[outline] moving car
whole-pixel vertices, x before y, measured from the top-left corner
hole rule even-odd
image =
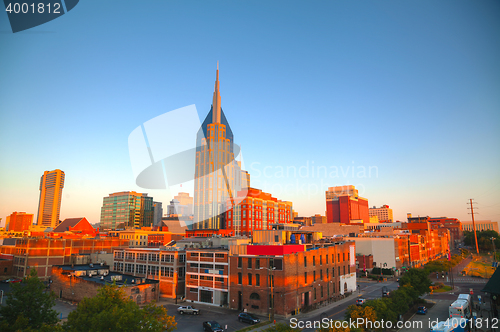
[[[417,313],[418,314],[425,315],[427,312],[427,308],[424,306],[420,306],[419,308],[418,306]]]
[[[260,319],[256,316],[252,314],[244,312],[243,312],[238,315],[238,319],[240,322],[244,322],[252,324],[255,324],[260,322]]]
[[[207,322],[203,322],[203,330],[207,332],[224,332],[224,331],[218,322],[214,321],[205,321]]]
[[[177,310],[181,315],[186,313],[189,314],[199,315],[199,309],[197,309],[192,306],[181,306],[177,308]]]
[[[362,298],[358,298],[356,301],[356,305],[360,306],[364,304],[366,301],[366,299]]]

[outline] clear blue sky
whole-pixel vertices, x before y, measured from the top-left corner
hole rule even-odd
[[[12,34],[6,13],[0,13],[0,215],[3,219],[15,210],[37,214],[40,177],[45,170],[62,169],[67,174],[60,219],[84,216],[92,223],[98,222],[103,195],[128,190],[147,192],[166,206],[175,192],[137,188],[128,153],[128,135],[146,120],[194,103],[202,120],[210,109],[217,60],[220,64],[222,106],[235,136],[235,142],[242,145],[245,167],[252,175],[252,185],[285,200],[291,200],[300,215],[325,214],[325,191],[328,186],[355,184],[371,206],[387,204],[393,207],[396,219],[405,220],[406,214],[455,217],[470,221],[466,204],[471,197],[478,201],[478,219],[500,221],[500,2],[496,1],[195,1],[99,1],[85,0],[60,18],[24,32]]]

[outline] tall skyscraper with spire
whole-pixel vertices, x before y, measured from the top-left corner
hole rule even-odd
[[[62,194],[62,190],[64,186],[65,174],[62,170],[57,169],[52,171],[45,171],[40,180],[40,195],[37,219],[37,225],[55,228],[59,225],[60,210]]]
[[[218,63],[212,106],[197,135],[194,206],[194,218],[193,229],[225,229],[224,212],[239,202],[234,201],[237,192],[246,188],[246,182],[241,182],[241,169],[235,159],[235,155],[232,131],[221,107],[221,102]]]

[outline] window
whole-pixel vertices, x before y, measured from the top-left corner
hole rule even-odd
[[[325,262],[328,266],[328,255],[325,255],[325,261],[327,262]]]
[[[255,267],[256,269],[260,269],[260,259],[258,258],[256,258],[255,263]]]
[[[198,263],[190,263],[190,267],[193,268],[198,268]]]
[[[224,254],[219,253],[214,256],[217,258],[224,258]]]
[[[220,277],[216,277],[215,280],[217,282],[225,283],[224,282],[224,278]]]
[[[248,269],[252,269],[252,258],[248,258]]]
[[[250,299],[253,300],[260,300],[260,296],[256,293],[253,293],[250,295]]]
[[[182,254],[183,255],[179,255],[179,262],[185,262],[186,260],[186,255]]]
[[[316,281],[316,271],[313,271],[313,281]]]
[[[198,293],[198,289],[196,288],[190,288],[190,292],[197,293]]]
[[[242,268],[242,257],[238,257],[238,266],[236,267],[241,268]]]
[[[323,285],[321,285],[320,288],[320,295],[322,299],[324,295],[323,290]]]
[[[338,270],[338,276],[342,275],[341,274],[341,269],[340,271],[341,267],[339,265]]]
[[[321,266],[322,264],[322,255],[319,256],[319,262]]]
[[[313,256],[313,266],[316,266],[315,261],[315,256]]]
[[[248,276],[248,285],[252,285],[252,274],[249,273]]]
[[[350,274],[350,265],[348,265],[348,274]]]
[[[345,251],[343,254],[343,261],[345,261]]]
[[[314,289],[314,300],[318,299],[317,298],[317,291],[315,287]]]
[[[337,259],[338,257],[337,262],[340,263],[340,253],[336,254],[338,255]]]
[[[334,264],[335,262],[334,258],[334,254],[331,254],[331,263]]]
[[[190,275],[190,279],[198,279],[198,275]]]
[[[326,272],[326,277],[328,281],[329,278],[329,271],[327,267]]]
[[[241,286],[242,282],[242,274],[240,271],[238,274],[238,284],[240,284]]]
[[[257,273],[255,278],[256,284],[255,282],[256,286],[260,286],[260,275],[258,274]]]
[[[279,271],[283,270],[283,260],[280,258],[274,258],[273,262],[273,266],[275,269],[276,270],[281,270]]]
[[[344,276],[346,274],[346,270],[344,265],[343,267],[343,270],[344,274],[343,272]]]
[[[304,256],[304,267],[307,267],[307,257]]]
[[[320,270],[320,280],[323,280],[323,270]]]
[[[304,281],[306,285],[308,283],[307,276],[307,272],[304,272]]]

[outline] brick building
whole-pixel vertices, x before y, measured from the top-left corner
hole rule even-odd
[[[114,283],[120,287],[125,293],[126,297],[132,299],[139,305],[146,304],[159,299],[158,284],[158,280],[153,280],[109,271],[109,265],[91,264],[89,265],[69,265],[53,266],[52,268],[50,289],[55,293],[58,298],[74,302],[79,302],[86,297],[90,298],[96,296],[99,288],[105,285]]]
[[[229,277],[230,297],[229,308],[268,315],[273,314],[286,316],[295,314],[304,309],[312,307],[340,298],[340,295],[356,290],[355,255],[355,242],[348,242],[332,243],[325,242],[314,244],[250,245],[237,248],[231,247],[231,254],[229,260]]]
[[[271,224],[278,223],[287,224],[293,220],[293,210],[291,202],[278,200],[270,194],[255,188],[248,188],[248,191],[239,191],[236,200],[241,202],[232,209],[225,212],[225,228],[234,230],[235,235],[243,235],[250,236],[254,230],[265,230],[272,229]],[[232,205],[229,198],[226,205]]]
[[[429,218],[428,222],[430,222],[432,226],[438,225],[450,231],[450,239],[452,247],[456,248],[463,239],[463,235],[462,224],[457,218],[437,217],[439,218]]]
[[[113,272],[129,274],[138,277],[159,280],[159,289],[160,297],[169,298],[179,298],[184,296],[185,284],[185,265],[186,255],[184,249],[168,247],[166,249],[156,248],[131,248],[115,250],[113,257]]]
[[[358,192],[353,185],[348,186],[330,187],[326,193],[326,200],[327,222],[332,223],[352,224],[359,223],[369,223],[370,221],[368,204],[368,200],[359,196]]]
[[[9,216],[7,216],[6,221],[6,230],[10,232],[22,232],[29,229],[32,225],[34,215],[32,214],[28,214],[24,212],[14,212]]]
[[[15,244],[11,245],[5,245],[0,246],[0,253],[13,255],[13,269],[12,274],[17,277],[22,278],[29,274],[30,269],[36,269],[39,277],[43,279],[50,277],[53,265],[58,265],[71,264],[78,256],[85,255],[97,254],[102,255],[111,254],[115,248],[123,248],[128,246],[128,241],[124,241],[116,239],[81,239],[77,240],[73,239],[28,238],[16,239]]]

